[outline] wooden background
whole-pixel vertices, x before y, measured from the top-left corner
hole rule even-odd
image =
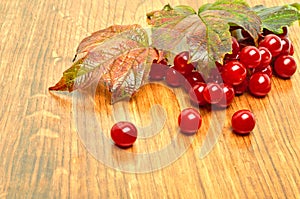
[[[118,0],[54,0],[50,1],[34,0],[1,0],[0,5],[0,86],[1,91],[0,122],[0,198],[300,198],[300,121],[299,117],[300,103],[300,69],[290,80],[272,79],[272,90],[267,97],[260,100],[247,95],[236,98],[232,106],[225,111],[226,118],[222,134],[212,152],[205,159],[199,159],[199,149],[203,143],[210,121],[210,114],[203,114],[203,126],[195,137],[194,142],[179,159],[166,167],[152,172],[137,174],[124,172],[111,168],[100,162],[88,152],[78,134],[73,119],[72,94],[50,94],[47,89],[59,80],[63,71],[69,67],[79,41],[91,33],[113,24],[127,24],[138,23],[146,26],[145,13],[154,10],[161,9],[164,4],[169,3],[173,5],[188,4],[196,9],[208,1],[182,0],[157,1],[143,0],[128,1]],[[150,86],[144,88],[130,104],[130,111],[136,113],[134,117],[137,124],[144,125],[151,117],[142,117],[137,114],[139,107],[149,108],[154,101],[162,103],[168,116],[167,127],[163,132],[176,127],[176,117],[180,108],[173,93],[164,87]],[[245,137],[237,136],[231,132],[229,120],[232,114],[242,108],[251,109],[256,115],[257,125],[252,134]],[[295,47],[295,59],[300,63],[299,25],[295,24],[290,30],[290,37]],[[162,136],[162,142],[157,144],[150,138],[145,141],[138,141],[131,150],[142,150],[145,145],[154,150],[165,142]],[[96,103],[101,114],[107,113],[109,117],[111,107],[104,97],[99,97]],[[265,1],[251,0],[250,5],[263,4],[270,6],[293,2],[293,0],[280,1],[282,0]],[[157,90],[162,90],[165,95],[161,96]],[[111,126],[106,125],[106,134]]]

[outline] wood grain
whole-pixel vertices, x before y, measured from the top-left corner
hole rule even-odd
[[[209,127],[211,115],[209,111],[203,110],[203,126],[185,153],[170,165],[152,172],[136,174],[113,169],[98,161],[86,148],[76,129],[76,124],[73,119],[74,110],[72,94],[50,94],[47,89],[59,79],[63,71],[69,67],[79,41],[91,33],[113,24],[128,24],[137,23],[146,26],[145,13],[152,10],[160,9],[167,2],[144,0],[127,1],[117,0],[77,0],[71,1],[13,0],[0,2],[0,69],[3,73],[0,77],[1,86],[0,127],[0,198],[300,198],[300,121],[299,117],[300,103],[300,74],[299,69],[291,80],[272,79],[272,90],[266,98],[258,99],[246,94],[235,99],[231,107],[225,111],[226,117],[222,134],[212,152],[205,159],[198,159],[199,151]],[[161,104],[168,118],[162,133],[151,138],[139,141],[132,149],[126,151],[130,153],[155,150],[162,147],[172,139],[172,131],[176,126],[176,118],[180,107],[173,92],[158,85],[146,86],[130,103],[129,112],[138,125],[147,125],[151,120],[148,110],[154,104]],[[257,126],[250,136],[241,137],[232,133],[230,127],[230,117],[237,109],[250,108],[257,118]],[[99,121],[104,120],[110,121],[112,108],[105,96],[98,94],[95,99]],[[290,37],[295,47],[295,59],[300,63],[299,55],[300,47],[299,27],[296,23],[290,30]],[[170,5],[188,4],[196,9],[207,1],[186,1],[170,0]],[[280,1],[281,0],[267,1],[250,0],[250,4],[280,5],[293,2],[292,0]],[[131,162],[117,155],[120,163],[132,164]],[[108,133],[110,125],[103,125],[104,133]],[[108,151],[105,147],[101,151]]]

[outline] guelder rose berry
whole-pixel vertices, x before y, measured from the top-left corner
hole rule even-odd
[[[178,124],[182,133],[188,134],[192,134],[196,133],[201,126],[202,122],[202,118],[200,114],[196,109],[192,108],[187,108],[183,110],[182,110],[178,118]]]
[[[189,63],[190,56],[189,53],[190,52],[184,51],[175,56],[174,61],[174,69],[181,73],[182,75],[186,75],[191,73],[193,71],[194,67],[195,66],[191,63]]]
[[[274,69],[277,75],[282,78],[288,78],[292,76],[296,71],[297,67],[295,60],[292,56],[288,55],[280,55],[275,61],[274,65]]]
[[[259,50],[259,49],[254,46],[247,46],[243,48],[240,53],[240,62],[241,62],[248,68],[253,68],[258,67],[261,61],[261,54]]]
[[[231,121],[232,125],[232,128],[235,133],[243,135],[248,134],[254,129],[256,122],[254,116],[252,112],[248,110],[239,110],[233,114]]]
[[[122,121],[113,125],[113,126],[111,129],[111,137],[115,144],[120,147],[122,148],[126,148],[132,146],[135,141],[136,141],[137,137],[137,130],[133,123]]]
[[[230,61],[224,65],[224,67],[222,71],[222,77],[224,82],[230,85],[238,85],[244,81],[246,77],[247,73],[247,71],[245,67],[241,62],[237,61]]]
[[[267,95],[270,92],[271,88],[271,82],[270,78],[267,74],[261,73],[255,73],[250,77],[248,87],[251,94],[257,97],[263,97]]]

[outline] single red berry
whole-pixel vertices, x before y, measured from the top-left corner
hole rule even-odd
[[[168,66],[163,64],[156,63],[152,63],[151,68],[149,74],[149,79],[155,81],[163,80],[166,74],[166,72],[168,68]]]
[[[192,108],[187,108],[183,110],[182,110],[178,118],[178,124],[182,133],[188,134],[192,134],[196,133],[201,126],[202,122],[202,118],[200,114],[196,109]]]
[[[179,72],[172,67],[171,67],[166,70],[166,75],[165,80],[168,85],[173,87],[177,87],[181,86],[181,84],[183,77]]]
[[[203,92],[203,96],[206,102],[210,104],[217,104],[222,99],[223,95],[223,90],[219,84],[215,83],[208,83],[206,87],[205,87]]]
[[[270,66],[270,64],[272,60],[272,56],[271,52],[266,48],[264,47],[260,47],[258,48],[261,55],[261,61],[258,67],[256,68],[261,68],[259,69],[267,67],[269,64]]]
[[[233,87],[234,89],[235,95],[241,95],[245,92],[247,91],[248,85],[248,81],[246,78],[242,83],[238,85],[234,85]]]
[[[182,75],[186,75],[191,73],[193,71],[194,67],[195,66],[191,63],[189,63],[189,59],[190,57],[189,52],[185,51],[184,51],[175,56],[174,61],[174,69],[181,73]]]
[[[270,78],[267,74],[261,73],[255,73],[253,74],[252,74],[249,80],[249,84],[248,87],[251,94],[258,97],[263,97],[267,95],[270,92],[271,88],[271,82]]]
[[[260,64],[261,60],[261,55],[259,49],[254,46],[247,46],[243,48],[240,53],[240,62],[244,64],[243,65],[249,68],[254,68],[258,66]]]
[[[196,71],[194,71],[190,74],[185,78],[184,77],[183,84],[183,85],[186,91],[189,91],[196,83],[200,82],[204,82],[203,76],[201,75],[202,74]]]
[[[277,57],[274,63],[274,69],[277,75],[282,78],[288,78],[290,77],[296,72],[297,66],[295,59],[290,55],[284,55]]]
[[[291,42],[288,38],[284,37],[285,38],[281,38],[282,48],[280,55],[288,55],[290,54],[291,46]]]
[[[132,146],[135,141],[136,141],[137,137],[137,130],[135,126],[132,123],[128,122],[122,121],[113,125],[113,126],[111,129],[111,137],[115,144],[120,147],[124,148]]]
[[[243,64],[237,61],[230,61],[224,65],[222,72],[222,77],[224,82],[230,85],[237,85],[241,83],[245,80],[247,73],[247,71]]]
[[[203,106],[207,104],[206,100],[204,99],[203,92],[207,85],[205,84],[207,83],[200,82],[198,83],[197,83],[190,89],[189,94],[190,99],[193,104],[197,104],[198,105]]]
[[[232,126],[233,131],[238,134],[243,135],[249,134],[254,128],[256,123],[254,115],[251,111],[242,109],[244,110],[240,110],[234,113],[231,120]]]
[[[233,100],[235,95],[235,91],[234,91],[233,87],[227,84],[222,84],[220,85],[223,91],[223,94],[221,99],[217,104],[219,107],[224,108],[228,107],[232,102]]]
[[[271,53],[273,57],[275,57],[279,55],[281,53],[282,47],[281,38],[274,34],[270,34],[266,36],[265,37],[259,44],[260,47],[266,47]]]
[[[226,54],[226,58],[229,59],[235,59],[237,56],[240,50],[240,47],[238,42],[236,38],[235,37],[231,37],[232,39],[232,53],[230,54]]]
[[[273,74],[272,69],[272,68],[269,64],[267,67],[263,68],[258,68],[258,67],[253,70],[253,74],[256,73],[262,73],[266,74],[271,78]]]

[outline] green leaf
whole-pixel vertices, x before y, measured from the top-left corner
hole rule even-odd
[[[299,8],[300,7],[298,3],[283,6],[279,6],[267,8],[261,5],[259,6],[255,6],[253,9],[260,17],[262,21],[262,27],[271,31],[277,34],[279,34],[283,33],[283,31],[282,27],[292,25],[292,23],[299,20],[300,19]]]
[[[145,30],[138,25],[132,25],[128,26],[112,26],[94,33],[90,36],[84,39],[78,46],[76,55],[83,54],[85,55],[78,60],[68,69],[64,72],[62,77],[58,83],[54,86],[49,88],[49,90],[64,91],[73,91],[77,89],[84,88],[95,82],[102,82],[107,85],[112,94],[112,103],[126,97],[131,96],[143,83],[148,76],[150,65],[154,59],[159,59],[159,52],[149,46],[148,36]]]
[[[178,51],[189,50],[191,57],[190,62],[198,61],[200,65],[199,71],[204,67],[213,64],[217,61],[222,63],[223,58],[226,53],[231,53],[231,35],[229,31],[230,25],[237,25],[243,27],[256,41],[261,28],[261,22],[259,17],[244,1],[238,0],[219,0],[212,4],[203,5],[196,15],[192,8],[184,6],[179,6],[172,8],[168,5],[168,9],[164,9],[160,11],[155,11],[148,14],[148,23],[153,26],[152,37],[153,46],[159,49],[178,53]]]
[[[257,41],[259,32],[261,31],[261,22],[259,16],[254,12],[250,8],[246,2],[241,0],[219,0],[212,4],[202,6],[199,10],[198,14],[202,21],[205,23],[207,31],[208,48],[207,49],[211,60],[220,62],[224,55],[225,54],[232,51],[231,46],[231,36],[229,30],[230,25],[234,25],[242,27],[245,30]]]

